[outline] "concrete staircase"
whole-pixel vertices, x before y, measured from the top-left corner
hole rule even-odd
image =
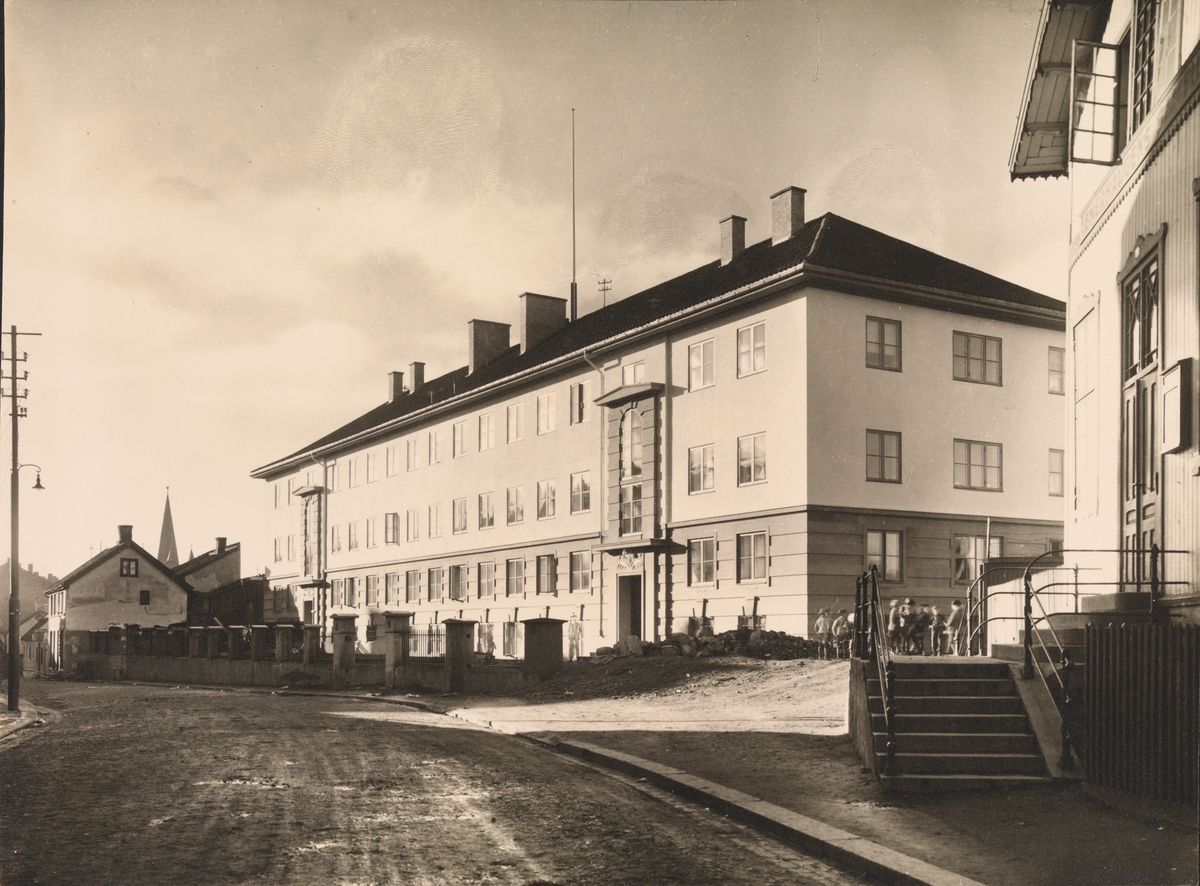
[[[885,776],[887,733],[878,676],[868,675],[867,694],[876,758],[883,787],[899,790],[954,790],[1034,784],[1049,780],[1048,770],[1007,662],[984,658],[896,656],[895,710],[896,714],[896,775]]]

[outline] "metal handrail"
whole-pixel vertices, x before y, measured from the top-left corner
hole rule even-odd
[[[856,579],[856,602],[854,644],[853,652],[859,659],[870,659],[875,661],[879,678],[886,732],[886,758],[884,773],[888,777],[896,775],[895,755],[896,750],[895,707],[895,668],[888,642],[886,619],[881,606],[878,588],[877,566],[872,565],[869,571]]]

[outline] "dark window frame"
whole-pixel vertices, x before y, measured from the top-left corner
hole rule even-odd
[[[954,330],[952,338],[952,375],[954,380],[993,386],[1003,386],[1003,340],[999,337]],[[971,341],[979,341],[982,345],[983,354],[982,358],[973,357],[971,353]],[[997,352],[995,361],[988,359],[987,353],[988,343],[995,343]],[[982,377],[973,377],[972,366],[981,362],[983,372]],[[996,367],[996,380],[988,379],[988,366],[994,363]],[[964,342],[963,353],[959,354],[959,341]]]
[[[867,429],[865,446],[866,460],[866,481],[873,482],[899,484],[903,483],[902,436],[901,432]],[[891,458],[886,453],[885,441],[892,438],[896,440],[895,471],[895,479],[888,478],[886,469]],[[878,453],[872,456],[871,445],[872,434],[878,438]],[[872,476],[872,459],[878,460],[878,476]]]
[[[898,372],[902,372],[902,323],[898,320],[871,316],[867,316],[865,339],[866,345],[865,364],[867,368]],[[895,366],[887,365],[888,347],[885,332],[887,327],[894,327],[896,331],[895,358]],[[877,324],[878,332],[878,341],[872,341],[872,324]],[[876,345],[879,349],[877,354],[872,354],[872,345]]]

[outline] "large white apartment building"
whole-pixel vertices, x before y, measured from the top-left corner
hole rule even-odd
[[[478,620],[500,655],[519,653],[519,619],[542,615],[579,621],[584,654],[633,633],[650,640],[709,621],[718,632],[755,620],[767,628],[808,635],[819,608],[852,604],[855,574],[877,564],[886,594],[946,603],[963,593],[987,555],[1035,557],[1061,542],[1064,484],[1064,304],[830,214],[806,221],[803,190],[789,187],[772,198],[773,237],[747,248],[739,216],[721,222],[721,259],[572,321],[565,300],[528,293],[520,297],[517,344],[507,324],[476,320],[469,323],[467,366],[426,381],[420,362],[390,376],[389,401],[306,447],[251,472],[266,481],[274,545],[273,586],[291,594],[305,622],[326,624],[331,608],[354,607],[368,649],[384,609],[413,611],[417,627],[452,617]]]

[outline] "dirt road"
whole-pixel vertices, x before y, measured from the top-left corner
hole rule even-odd
[[[128,884],[639,883],[855,883],[855,878],[643,784],[615,778],[517,739],[491,733],[456,719],[334,697],[308,698],[163,687],[32,682],[26,686],[27,699],[62,715],[40,735],[0,753],[4,801],[0,814],[0,881],[6,884]]]

